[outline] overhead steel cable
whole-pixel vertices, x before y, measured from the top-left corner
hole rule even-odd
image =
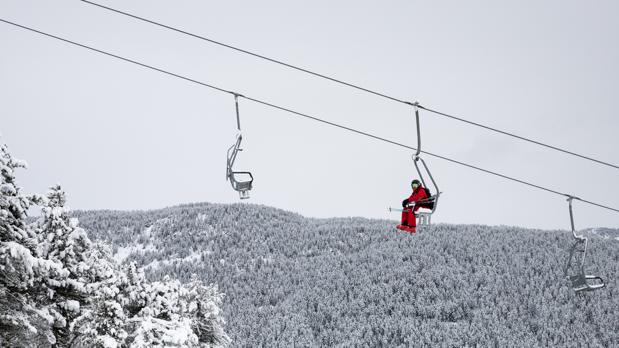
[[[422,109],[435,114],[453,119],[476,126],[505,135],[525,141],[544,147],[561,152],[600,164],[619,169],[619,166],[599,160],[567,150],[563,149],[550,145],[514,134],[491,127],[478,123],[470,121],[451,115],[419,105],[418,106]]]
[[[230,94],[276,109],[342,129],[394,145],[415,151],[418,150],[413,147],[391,140],[366,132],[328,121],[280,106],[258,99],[253,98],[209,84],[159,68],[98,49],[35,29],[9,21],[0,18],[0,21],[32,32],[58,40],[105,55],[171,76],[203,86],[222,92]],[[619,209],[614,208],[596,203],[563,193],[538,185],[502,174],[475,166],[443,156],[424,151],[422,153],[473,169],[542,190],[551,193],[572,198],[596,206],[617,212],[619,212]]]
[[[95,6],[145,22],[170,30],[202,40],[274,63],[321,78],[359,90],[400,103],[412,105],[412,102],[398,98],[367,88],[322,74],[318,73],[314,71],[291,64],[253,52],[228,44],[174,27],[152,20],[87,0],[80,0],[83,2]],[[504,135],[550,149],[613,168],[619,169],[619,165],[614,164],[583,155],[548,144],[509,132],[451,115],[417,104],[421,108],[435,114],[471,125],[479,127]]]
[[[44,32],[28,27],[12,22],[0,18],[0,21],[46,36],[68,43],[109,56],[144,67],[166,74],[179,78],[204,86],[220,91],[232,94],[236,94],[234,92],[225,90],[221,88],[211,85],[186,77],[161,69],[136,61],[101,50],[88,46]]]
[[[80,1],[111,11],[164,28],[215,44],[227,48],[246,54],[274,63],[309,74],[360,90],[401,103],[406,103],[405,101],[368,89],[334,78],[306,69],[272,58],[267,57],[241,48],[237,47],[199,35],[154,21],[96,3],[90,1],[82,0]]]

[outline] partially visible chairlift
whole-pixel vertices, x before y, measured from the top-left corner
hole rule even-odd
[[[570,281],[575,292],[591,291],[603,288],[605,284],[602,278],[598,276],[586,275],[584,267],[587,253],[588,242],[588,238],[582,235],[577,235],[575,230],[572,203],[574,196],[566,195],[568,197],[571,229],[575,241],[570,250],[568,260],[565,267],[564,272],[566,279]],[[575,252],[583,253],[577,266],[576,273],[568,274],[572,266],[572,262]]]
[[[241,146],[242,138],[240,122],[240,118],[238,102],[238,98],[240,95],[235,93],[234,95],[235,101],[238,132],[236,142],[227,150],[227,163],[226,178],[231,184],[233,189],[239,192],[240,199],[250,199],[249,192],[252,189],[253,179],[251,172],[247,171],[234,171],[233,166],[239,151],[242,151]]]

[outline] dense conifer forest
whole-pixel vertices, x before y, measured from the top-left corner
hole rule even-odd
[[[619,347],[619,243],[615,229],[604,229],[592,234],[586,269],[606,279],[607,287],[596,292],[576,294],[565,279],[563,271],[572,239],[571,232],[534,230],[503,226],[437,224],[412,235],[395,229],[393,221],[356,218],[315,219],[268,207],[248,204],[221,205],[204,203],[179,206],[153,211],[118,212],[114,211],[83,211],[74,213],[92,239],[110,243],[117,259],[143,267],[148,279],[157,280],[169,276],[187,283],[195,273],[203,282],[217,284],[224,296],[222,308],[226,331],[234,347],[351,346],[396,347],[422,346],[571,347]]]
[[[0,347],[23,348],[63,347],[86,348],[144,348],[169,346],[191,348],[196,347],[221,348],[229,346],[229,338],[223,330],[219,307],[223,298],[215,286],[203,284],[196,276],[182,283],[170,277],[151,282],[146,280],[143,270],[130,261],[121,265],[114,259],[108,244],[93,242],[66,206],[67,198],[60,184],[52,186],[45,195],[37,194],[25,195],[16,180],[16,172],[26,167],[25,162],[15,159],[4,145],[0,145]],[[28,215],[30,208],[40,207],[40,216],[34,218]]]

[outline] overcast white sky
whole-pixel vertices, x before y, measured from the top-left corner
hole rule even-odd
[[[619,2],[615,1],[325,1],[139,1],[101,0],[103,4],[357,84],[448,113],[619,164],[617,104],[619,87]],[[225,153],[236,137],[234,97],[17,28],[0,22],[0,133],[14,155],[29,162],[30,168],[19,173],[19,182],[26,192],[44,192],[51,184],[62,183],[72,209],[150,209],[191,202],[236,202],[240,199],[225,180]],[[0,17],[262,100],[415,146],[416,138],[411,108],[101,9],[75,0],[42,1],[4,0],[0,2]],[[246,101],[240,101],[245,150],[238,157],[237,170],[251,170],[256,180],[250,201],[317,217],[352,216],[399,219],[386,211],[411,193],[409,183],[416,175],[409,151]],[[423,149],[610,206],[619,207],[619,171],[426,113],[422,113]],[[567,203],[562,197],[425,156],[444,195],[433,221],[568,229]],[[619,214],[575,202],[577,228],[601,226],[619,227]]]

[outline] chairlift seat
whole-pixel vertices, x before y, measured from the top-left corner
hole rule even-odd
[[[233,185],[233,188],[238,191],[247,191],[252,189],[253,177],[251,173],[249,172],[231,172],[230,179]],[[237,180],[237,179],[236,175],[240,175],[238,174],[245,175],[249,175],[250,179],[248,180]]]
[[[420,208],[429,210],[433,212],[436,203],[437,197],[437,195],[433,195],[431,196],[426,198],[421,201],[423,202],[419,204],[419,206]]]
[[[602,278],[597,276],[580,274],[569,277],[573,288],[575,292],[590,291],[596,290],[604,287],[605,284]],[[600,283],[591,283],[587,280],[596,280]]]
[[[431,196],[422,200],[421,199],[421,203],[417,203],[420,209],[416,212],[424,214],[429,215],[433,214],[436,210],[438,199],[442,192],[437,193],[439,194],[433,195]]]
[[[424,207],[422,207],[414,213],[416,214],[414,215],[431,215],[433,213],[432,210]]]
[[[250,181],[246,181],[248,182],[238,182],[236,186],[237,189],[239,190],[243,190],[243,191],[247,190],[251,190],[252,186],[252,182]]]

